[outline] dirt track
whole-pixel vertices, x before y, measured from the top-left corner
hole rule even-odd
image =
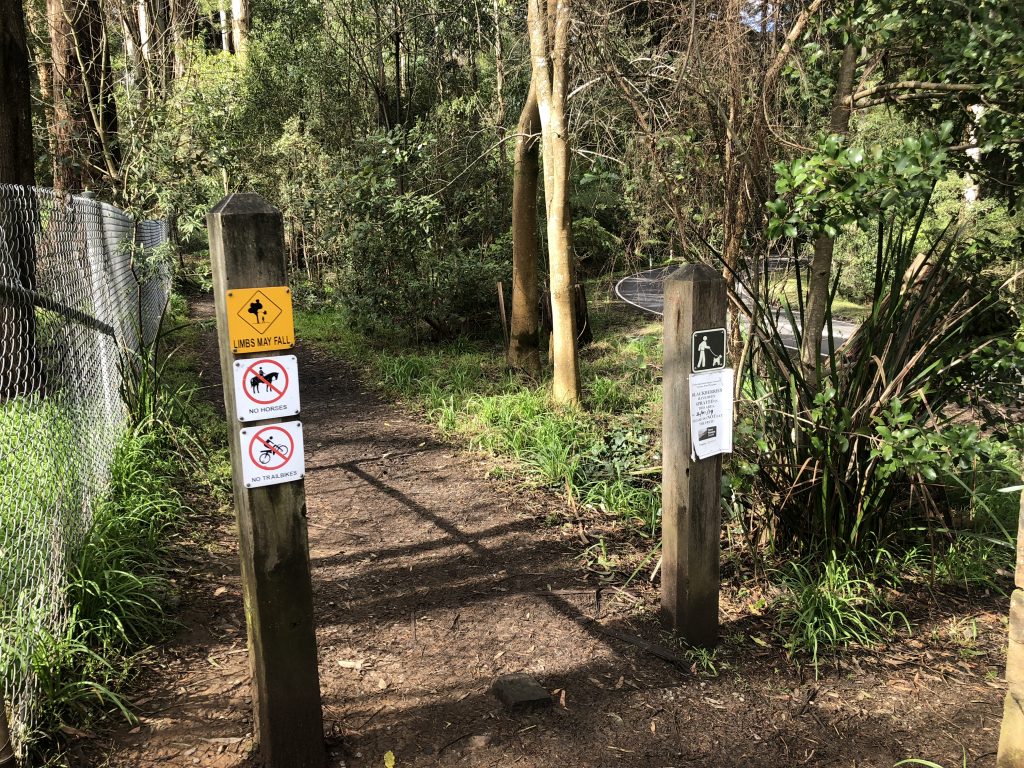
[[[653,594],[641,592],[639,606],[598,600],[576,557],[581,543],[558,525],[559,499],[488,478],[487,461],[437,440],[426,426],[368,392],[347,366],[314,350],[299,347],[308,474],[306,486],[323,700],[332,766],[382,766],[386,751],[394,751],[398,766],[687,766],[745,768],[797,765],[889,766],[909,756],[960,766],[965,748],[969,765],[993,765],[1003,686],[983,675],[1000,670],[1001,616],[983,607],[975,612],[981,653],[965,663],[962,653],[915,641],[818,679],[799,674],[777,651],[750,640],[767,632],[763,619],[728,615],[735,596],[725,598],[724,645],[715,661],[722,674],[712,678],[669,663],[605,633],[608,628],[660,641],[649,611]],[[214,545],[184,563],[182,633],[150,656],[135,700],[143,714],[141,725],[76,747],[82,766],[251,766],[253,761],[243,618],[231,521],[212,518]],[[527,671],[555,694],[556,705],[547,710],[511,716],[487,691],[496,674]],[[209,322],[200,358],[206,385],[220,380]],[[210,304],[199,304],[196,316],[210,318]]]

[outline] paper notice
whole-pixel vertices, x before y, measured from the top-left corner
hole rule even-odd
[[[690,388],[691,460],[703,459],[732,452],[733,392],[733,370],[729,368],[715,371],[691,374],[689,378]]]

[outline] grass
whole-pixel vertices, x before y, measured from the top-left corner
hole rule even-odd
[[[861,322],[871,315],[871,307],[870,303],[857,302],[836,294],[831,305],[833,318],[857,322]],[[778,281],[773,287],[772,295],[776,301],[781,301],[784,297],[795,310],[798,306],[798,298],[797,283],[795,277],[791,277],[782,281]],[[808,285],[805,278],[803,284],[805,292]]]
[[[824,652],[856,646],[870,646],[888,639],[902,623],[909,631],[909,622],[903,614],[892,609],[884,586],[879,586],[868,578],[860,564],[850,559],[840,559],[834,554],[823,564],[792,563],[777,572],[777,580],[784,588],[778,600],[777,629],[789,654],[809,656],[816,669]]]

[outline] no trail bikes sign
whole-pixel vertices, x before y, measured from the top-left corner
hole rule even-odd
[[[245,422],[297,415],[300,411],[300,403],[297,359],[293,354],[240,360],[234,362],[236,413],[239,421]]]
[[[304,447],[301,421],[290,421],[259,427],[244,428],[240,431],[243,477],[246,488],[252,488],[290,482],[304,478]]]

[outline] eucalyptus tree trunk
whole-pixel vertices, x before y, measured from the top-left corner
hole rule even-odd
[[[33,143],[29,53],[22,0],[0,0],[0,135],[0,184],[35,185],[35,156]],[[0,301],[0,351],[0,399],[26,393],[37,388],[39,371],[34,307],[24,300]],[[19,287],[33,291],[36,286],[36,265],[34,235],[38,210],[35,196],[15,197],[6,194],[0,197],[0,246],[6,245],[14,273],[3,274],[3,281],[16,281]],[[4,765],[4,744],[7,740],[4,705],[0,696],[0,766]]]
[[[815,390],[818,380],[818,367],[820,363],[820,346],[828,307],[835,239],[823,233],[816,238],[808,281],[808,296],[803,321],[801,349],[801,361],[808,381]],[[851,101],[856,65],[857,51],[852,42],[848,42],[843,50],[830,117],[830,133],[844,135],[848,134],[851,112]]]
[[[494,45],[495,67],[495,88],[497,104],[497,110],[495,118],[499,140],[504,138],[505,132],[504,125],[506,110],[504,95],[505,71],[499,0],[493,0]],[[500,156],[505,157],[504,150]]]
[[[225,0],[218,0],[218,14],[221,38],[221,42],[222,52],[231,53],[231,30]]]
[[[247,58],[249,36],[251,24],[250,0],[232,0],[232,34],[235,53],[241,61],[245,62]]]
[[[565,107],[567,92],[568,41],[570,21],[570,0],[528,0],[528,19],[533,81],[536,92],[542,132],[544,179],[552,316],[553,399],[559,404],[578,404],[580,397],[580,379],[578,366],[571,223],[568,195],[569,173],[569,154]]]
[[[177,80],[183,77],[185,73],[186,53],[185,49],[187,36],[186,30],[191,28],[196,11],[196,6],[187,0],[169,0],[169,20],[171,52],[171,71],[173,79]]]
[[[535,86],[531,84],[517,127],[514,168],[512,210],[513,266],[511,330],[507,359],[509,367],[523,370],[536,377],[540,372],[539,336],[537,202],[539,171],[539,143],[536,137],[541,127]]]
[[[120,174],[120,153],[118,145],[118,124],[108,40],[99,0],[47,0],[47,14],[52,56],[53,121],[51,126],[54,169],[54,187],[60,191],[71,192],[113,185]]]

